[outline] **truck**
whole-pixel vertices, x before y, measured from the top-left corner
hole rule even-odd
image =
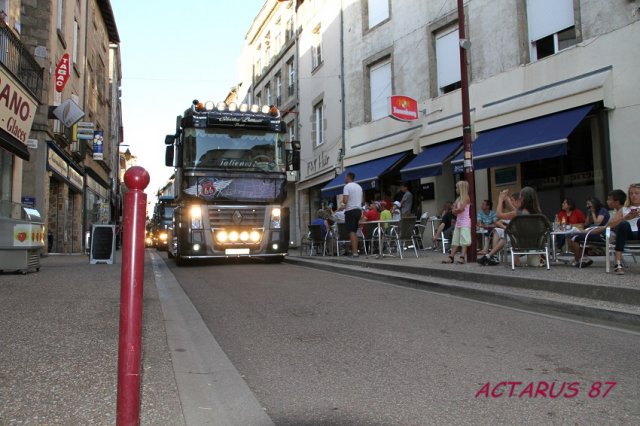
[[[289,208],[285,206],[289,156],[285,139],[286,127],[276,107],[243,104],[203,102],[195,101],[176,121],[176,133],[165,137],[166,150],[165,165],[174,168],[175,180],[175,205],[170,233],[169,256],[174,258],[179,266],[201,259],[257,257],[273,263],[281,262],[289,252]]]
[[[162,251],[167,251],[169,244],[169,230],[172,226],[173,218],[173,212],[175,205],[175,197],[171,195],[159,195],[154,209],[153,220],[153,232],[154,244],[157,250]]]

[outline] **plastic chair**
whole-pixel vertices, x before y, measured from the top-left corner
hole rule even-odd
[[[516,216],[509,222],[505,231],[510,241],[511,267],[515,271],[515,255],[544,255],[546,263],[547,270],[549,270],[551,261],[549,254],[549,239],[551,231],[551,225],[548,219],[543,214],[533,214]]]

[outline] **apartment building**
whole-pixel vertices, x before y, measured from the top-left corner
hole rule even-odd
[[[324,204],[336,203],[346,171],[356,171],[356,179],[364,187],[367,200],[382,198],[387,190],[394,196],[401,182],[409,182],[415,197],[415,211],[436,214],[443,202],[455,198],[454,183],[463,177],[460,47],[466,48],[473,144],[473,160],[477,200],[492,199],[495,203],[499,190],[530,185],[538,190],[544,212],[552,217],[567,196],[581,202],[592,194],[604,200],[608,191],[639,181],[632,156],[635,141],[634,120],[640,109],[640,85],[635,75],[640,65],[640,56],[633,54],[640,30],[640,1],[604,2],[585,0],[470,0],[464,3],[466,40],[460,40],[457,1],[415,2],[395,0],[287,1],[265,1],[265,6],[293,8],[295,25],[299,120],[296,137],[301,141],[301,167],[297,190],[298,221],[303,227],[311,218],[309,214]],[[410,115],[400,119],[392,116],[392,100],[411,106]]]
[[[298,101],[298,57],[296,39],[296,11],[298,7],[295,1],[267,0],[254,20],[245,37],[245,44],[239,58],[239,83],[236,89],[236,95],[239,102],[262,105],[275,105],[280,111],[287,128],[288,143],[299,140],[300,111]],[[287,187],[288,198],[285,206],[291,209],[291,237],[294,241],[298,239],[297,233],[298,227],[296,222],[297,200],[295,193],[296,172],[290,172]]]
[[[23,166],[22,193],[42,214],[49,233],[50,251],[62,253],[79,253],[86,249],[87,235],[93,224],[118,223],[121,215],[118,144],[122,141],[122,125],[120,102],[121,69],[118,31],[109,0],[58,0],[49,2],[23,2],[23,37],[34,53],[46,74],[41,103],[30,137],[33,142],[30,161]]]
[[[632,53],[640,30],[638,1],[602,2],[571,0],[512,1],[508,0],[470,0],[464,4],[471,111],[474,139],[473,149],[477,199],[496,198],[500,189],[532,186],[538,190],[544,212],[551,216],[560,209],[561,200],[570,196],[581,202],[591,194],[603,199],[610,188],[624,188],[638,180],[630,155],[634,144],[633,122],[639,111],[640,90],[634,74],[640,64],[640,58]],[[345,70],[346,149],[345,169],[358,166],[381,177],[368,191],[368,197],[401,181],[411,181],[422,211],[436,212],[444,201],[454,199],[454,182],[462,177],[462,135],[457,1],[409,2],[389,0],[343,1],[344,24]],[[405,95],[418,100],[418,119],[401,123],[389,117],[379,103],[393,95]],[[373,171],[367,164],[383,157],[389,159]]]

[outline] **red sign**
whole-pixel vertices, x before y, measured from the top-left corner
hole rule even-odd
[[[417,101],[411,98],[406,96],[395,95],[391,97],[391,106],[390,117],[403,121],[412,121],[418,119],[418,105]]]
[[[69,54],[65,53],[62,57],[58,64],[56,68],[55,75],[55,87],[57,92],[62,92],[69,78],[70,74],[70,61]]]

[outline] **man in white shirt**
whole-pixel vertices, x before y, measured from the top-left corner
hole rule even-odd
[[[356,179],[354,173],[348,172],[345,178],[345,185],[343,191],[343,202],[345,205],[345,225],[350,237],[352,248],[352,257],[355,258],[359,257],[358,250],[358,239],[357,234],[359,222],[362,215],[362,210],[361,210],[363,191],[361,186],[353,181]]]

